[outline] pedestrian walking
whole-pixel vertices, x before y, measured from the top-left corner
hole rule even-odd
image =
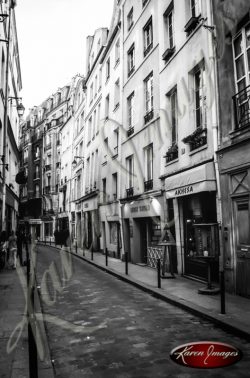
[[[16,265],[17,249],[17,239],[15,235],[14,231],[11,231],[11,234],[8,240],[9,254],[9,266],[13,268],[14,269],[16,269]]]
[[[22,267],[23,263],[22,251],[23,245],[23,233],[20,229],[17,233],[17,255],[19,258],[20,264]]]

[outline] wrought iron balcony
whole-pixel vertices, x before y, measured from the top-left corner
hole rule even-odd
[[[146,124],[151,120],[153,119],[154,115],[154,111],[153,109],[147,113],[144,117],[145,124]]]
[[[150,51],[153,47],[153,43],[152,42],[145,48],[144,53],[144,57],[146,57],[146,56]]]
[[[34,180],[40,179],[40,174],[36,172],[34,174],[34,178],[33,176]]]
[[[189,144],[190,146],[190,151],[192,151],[207,144],[207,130],[206,128],[198,127],[194,132],[186,137],[182,140],[185,144]]]
[[[150,179],[152,180],[144,181],[144,191],[148,191],[153,189],[153,179]]]
[[[45,186],[44,190],[44,194],[49,194],[51,190],[51,186]]]
[[[127,197],[132,197],[134,194],[134,189],[135,188],[131,187],[127,189],[126,188]]]
[[[234,105],[235,121],[235,128],[236,130],[250,126],[250,85],[245,88],[233,96]]]
[[[51,170],[51,164],[47,164],[46,166],[45,164],[45,170],[47,171]]]
[[[176,159],[178,159],[178,148],[177,144],[172,144],[168,149],[166,155],[164,156],[166,159],[166,163],[170,162]]]
[[[56,168],[60,168],[61,164],[61,162],[57,162],[56,164]]]
[[[128,73],[128,77],[130,77],[133,73],[135,70],[135,66],[131,67]]]
[[[132,135],[134,132],[134,127],[129,127],[129,129],[127,131],[127,135],[128,137]]]
[[[50,144],[52,143],[49,143],[45,145],[45,150],[46,150],[50,149],[52,145]]]

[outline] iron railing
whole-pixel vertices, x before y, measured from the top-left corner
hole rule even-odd
[[[234,105],[235,121],[235,128],[236,130],[242,128],[250,126],[250,85],[245,88],[233,96]]]

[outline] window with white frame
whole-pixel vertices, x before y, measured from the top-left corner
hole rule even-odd
[[[87,142],[89,143],[91,140],[92,125],[92,115],[89,119],[88,124],[88,138]]]
[[[134,44],[133,44],[128,51],[127,55],[128,63],[128,77],[134,72],[135,66],[135,49]]]
[[[146,114],[151,113],[153,110],[153,73],[150,73],[144,81],[145,91],[145,110]]]
[[[101,105],[99,102],[97,110],[97,118],[96,133],[100,132],[99,131],[100,125],[100,115],[101,109]]]
[[[147,182],[153,180],[153,145],[151,144],[145,148],[144,149],[144,153],[145,171],[145,182]]]
[[[106,81],[109,79],[110,75],[110,58],[108,58],[106,62]]]
[[[115,64],[118,64],[120,60],[120,40],[119,38],[116,42],[115,47]]]
[[[128,117],[128,127],[129,129],[134,127],[134,93],[133,91],[129,97],[128,97],[127,101]]]
[[[144,56],[146,56],[152,48],[153,46],[153,30],[152,17],[150,17],[150,18],[146,24],[143,29],[143,33],[144,49]]]
[[[169,103],[170,115],[171,129],[172,145],[176,144],[177,142],[177,99],[177,87],[174,87],[170,92],[168,95]]]
[[[249,24],[242,28],[233,41],[234,62],[235,74],[236,94],[234,98],[236,114],[236,128],[244,127],[250,125],[250,109],[249,105],[250,91],[248,87],[250,86],[250,24]]]
[[[166,10],[164,14],[164,19],[166,34],[166,41],[167,39],[166,47],[169,49],[173,49],[175,45],[174,38],[174,10],[173,1],[172,1]]]
[[[93,99],[93,82],[90,87],[90,103]]]
[[[109,117],[109,109],[110,99],[108,94],[105,99],[105,119],[108,119]]]
[[[118,78],[116,82],[115,81],[114,97],[114,109],[115,109],[119,106],[120,100],[120,81]]]
[[[92,139],[96,138],[95,137],[96,127],[96,109],[94,110],[93,119],[93,126]]]
[[[99,89],[97,90],[100,90],[102,85],[102,68],[100,68],[99,71]]]
[[[190,7],[191,13],[191,17],[198,17],[200,14],[201,13],[200,0],[190,0]]]
[[[128,31],[132,28],[133,24],[133,7],[132,7],[129,12],[127,16],[127,25]]]
[[[134,160],[133,155],[130,155],[130,156],[126,158],[126,163],[127,181],[127,188],[133,188],[134,184]]]
[[[205,128],[206,128],[207,122],[207,111],[206,90],[206,80],[205,69],[204,64],[200,64],[197,69],[195,69],[193,74],[194,80],[194,106],[195,120],[196,128],[200,127]]]

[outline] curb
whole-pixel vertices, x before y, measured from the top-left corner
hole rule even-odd
[[[110,274],[115,277],[127,283],[128,283],[158,299],[159,299],[184,310],[194,315],[209,321],[218,326],[225,331],[232,333],[236,336],[241,337],[250,342],[250,334],[249,330],[244,327],[240,328],[236,320],[232,319],[229,315],[224,315],[214,312],[210,312],[210,314],[205,313],[205,309],[195,304],[184,299],[182,300],[172,295],[163,292],[162,289],[154,288],[135,279],[129,276],[120,273],[111,268],[104,266],[85,257],[74,253],[65,249],[69,253],[74,256],[105,272]],[[60,251],[59,247],[51,246],[50,247]]]

